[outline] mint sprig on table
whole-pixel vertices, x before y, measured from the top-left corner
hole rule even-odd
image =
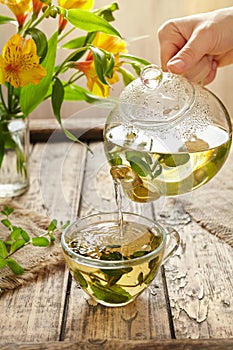
[[[42,247],[47,247],[51,245],[55,240],[55,233],[66,226],[68,222],[64,225],[59,228],[57,226],[57,220],[53,219],[48,226],[47,231],[40,235],[36,237],[32,237],[21,227],[13,225],[9,217],[14,212],[14,208],[10,208],[6,204],[0,213],[6,217],[0,221],[2,224],[9,229],[10,233],[6,240],[0,239],[0,271],[3,267],[8,266],[13,273],[17,275],[21,275],[24,273],[24,269],[14,258],[15,252],[21,249],[27,245]]]

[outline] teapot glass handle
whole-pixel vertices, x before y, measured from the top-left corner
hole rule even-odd
[[[163,264],[175,253],[178,248],[180,244],[180,236],[178,232],[173,228],[169,226],[166,226],[167,230],[167,237],[170,239],[168,240],[170,241],[166,242],[165,255],[163,259],[162,264]]]

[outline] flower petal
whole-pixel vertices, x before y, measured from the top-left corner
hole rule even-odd
[[[0,2],[1,2],[8,6],[8,7],[16,17],[20,27],[21,26],[24,24],[24,23],[29,12],[32,11],[32,1],[30,0],[0,0]]]
[[[3,67],[4,63],[4,61],[1,55],[0,56],[0,84],[3,84],[5,81],[5,75]]]
[[[1,60],[0,79],[4,82],[9,82],[12,86],[17,87],[24,86],[29,83],[38,84],[41,79],[46,75],[46,71],[39,63],[39,57],[37,56],[37,52],[36,45],[33,39],[26,40],[18,34],[14,34],[6,44],[3,49]]]
[[[94,0],[59,0],[58,2],[61,7],[68,9],[78,9],[89,10],[93,8],[94,4]]]
[[[114,36],[104,33],[98,32],[100,33],[97,33],[95,38],[92,44],[95,46],[103,49],[114,54],[116,54],[120,52],[125,53],[127,52],[126,46],[126,42],[124,40]]]
[[[46,70],[42,67],[38,65],[38,66],[33,69],[19,73],[20,85],[21,86],[25,86],[30,83],[37,85],[40,81],[46,74]]]

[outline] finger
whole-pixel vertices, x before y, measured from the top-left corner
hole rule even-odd
[[[163,42],[160,46],[160,58],[161,66],[163,71],[168,71],[168,65],[167,65],[170,59],[175,55],[176,55],[178,51],[177,47],[169,42]]]
[[[168,21],[168,22],[161,26],[158,31],[158,37],[160,45],[160,58],[162,69],[167,72],[167,63],[172,57],[176,55],[181,48],[185,45],[186,41],[179,31],[175,24],[174,24],[170,21]]]
[[[232,64],[233,62],[233,50],[229,50],[229,51],[225,53],[220,55],[217,55],[216,54],[215,59],[218,63],[218,66],[221,67]]]
[[[212,66],[213,58],[212,56],[205,55],[193,68],[187,71],[184,75],[185,77],[194,82],[200,83],[202,84],[209,75],[212,70]]]
[[[169,70],[170,70],[174,73],[179,74],[183,74],[193,69],[194,66],[198,64],[206,54],[210,51],[209,44],[209,33],[203,30],[199,30],[198,33],[194,31],[194,32],[190,39],[178,53],[172,58],[170,60],[167,65]]]
[[[217,72],[218,64],[215,60],[212,63],[212,67],[211,71],[207,77],[205,79],[203,85],[206,85],[212,82],[215,78]]]

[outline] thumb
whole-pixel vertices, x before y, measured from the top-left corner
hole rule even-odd
[[[193,68],[202,58],[204,56],[207,54],[208,48],[205,44],[209,42],[202,36],[201,39],[198,35],[192,36],[187,42],[180,51],[168,61],[167,66],[168,70],[169,70],[173,73],[178,74],[182,74]]]

